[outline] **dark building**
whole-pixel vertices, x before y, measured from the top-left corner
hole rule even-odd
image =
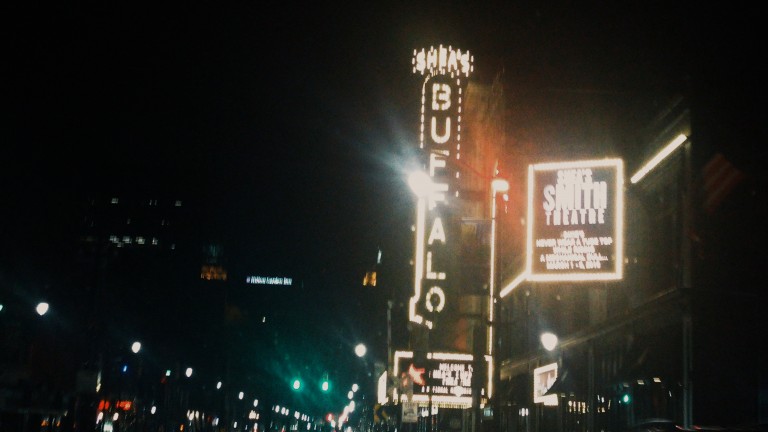
[[[760,311],[759,274],[761,249],[766,239],[760,222],[766,215],[765,182],[756,174],[760,162],[746,162],[752,155],[749,135],[740,133],[739,122],[747,123],[749,104],[739,107],[741,114],[713,108],[714,97],[658,97],[645,113],[634,112],[635,127],[614,142],[627,145],[592,157],[620,156],[624,159],[626,175],[623,279],[616,281],[518,282],[501,303],[501,414],[501,430],[567,430],[571,431],[624,430],[654,421],[691,428],[695,425],[756,429],[765,422],[765,358],[759,346],[763,324]],[[545,387],[551,403],[535,402],[536,368],[557,363],[558,379]],[[686,139],[640,180],[633,176],[681,133]],[[559,338],[559,346],[550,353],[541,346],[540,334],[553,331]],[[520,265],[509,265],[503,279],[508,283],[523,270]],[[744,96],[719,94],[721,102]],[[498,258],[514,263],[513,251]],[[574,156],[554,156],[559,162]]]

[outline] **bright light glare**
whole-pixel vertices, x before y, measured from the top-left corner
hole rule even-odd
[[[131,349],[133,353],[138,353],[141,349],[141,343],[137,341],[132,344]]]
[[[509,183],[506,179],[500,178],[494,178],[491,183],[492,188],[494,193],[501,192],[507,192],[509,189]]]
[[[188,367],[185,372],[185,374],[187,377],[191,377],[192,373],[193,373],[193,369],[190,367]]]
[[[359,388],[359,385],[356,383],[355,382],[352,386],[352,390],[353,392],[357,392]]]
[[[558,337],[554,334],[550,332],[544,332],[540,337],[541,342],[544,348],[548,351],[552,351],[557,345],[558,341]]]
[[[242,400],[244,397],[244,392],[240,391],[242,392],[239,392],[238,397],[238,399]]]
[[[49,309],[49,304],[45,302],[40,302],[36,307],[36,312],[41,316],[45,315],[48,311]]]
[[[409,175],[408,179],[408,183],[412,191],[419,197],[425,197],[434,191],[434,187],[433,182],[431,177],[427,173],[420,171],[415,171]]]
[[[631,177],[630,181],[633,185],[639,181],[654,168],[675,150],[687,140],[687,136],[684,134],[680,134],[675,138]]]
[[[222,386],[222,382],[220,381],[218,381],[216,387],[217,389],[221,389]]]
[[[362,343],[360,343],[355,346],[355,354],[359,357],[364,357],[367,351],[367,347]]]

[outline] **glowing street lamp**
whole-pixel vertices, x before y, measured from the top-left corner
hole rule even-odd
[[[137,341],[131,345],[131,350],[134,354],[138,354],[141,349],[142,345],[141,342]]]
[[[360,358],[364,357],[367,351],[367,347],[362,343],[360,343],[355,346],[355,354]]]
[[[558,341],[558,337],[554,334],[550,332],[544,332],[540,337],[541,342],[543,347],[548,351],[553,351],[557,347]]]
[[[41,316],[45,315],[48,312],[49,308],[49,304],[46,302],[40,302],[36,307],[36,312]]]

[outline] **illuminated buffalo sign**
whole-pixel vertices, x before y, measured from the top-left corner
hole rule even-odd
[[[529,166],[528,193],[527,279],[537,281],[617,280],[622,278],[623,241],[623,163],[620,159],[599,160],[536,164]]]
[[[451,261],[455,259],[459,228],[458,223],[447,218],[451,200],[458,196],[458,186],[461,175],[454,161],[460,159],[461,141],[461,116],[465,83],[462,79],[467,78],[473,69],[470,52],[441,46],[427,50],[414,51],[412,60],[414,73],[422,75],[420,148],[426,170],[432,182],[431,194],[420,198],[416,238],[414,291],[409,304],[409,320],[432,328],[438,314],[453,307],[449,287],[452,282]]]
[[[420,403],[428,403],[431,398],[432,403],[438,406],[470,407],[472,403],[472,392],[473,384],[481,386],[481,394],[487,397],[491,383],[490,379],[491,373],[484,373],[491,368],[491,356],[485,356],[482,371],[476,370],[476,363],[472,354],[446,353],[428,353],[420,358],[415,357],[412,351],[396,351],[394,358],[394,375],[399,378],[400,392],[394,396],[401,401],[410,401]],[[485,383],[475,381],[487,378]]]

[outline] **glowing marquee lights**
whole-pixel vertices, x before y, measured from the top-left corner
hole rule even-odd
[[[414,291],[409,303],[409,320],[432,328],[435,316],[444,310],[450,298],[445,292],[451,281],[451,275],[445,270],[456,246],[450,234],[456,231],[446,225],[443,216],[452,198],[458,196],[460,172],[451,161],[461,159],[461,123],[464,85],[462,78],[468,78],[473,69],[473,58],[469,52],[440,45],[436,48],[414,50],[412,60],[414,73],[424,76],[421,99],[420,146],[432,185],[428,196],[419,198],[416,231]],[[424,134],[428,124],[429,134]]]
[[[537,281],[615,280],[622,278],[623,260],[623,162],[619,159],[537,164],[529,166],[528,187],[528,221],[526,279]]]
[[[430,47],[430,50],[421,49],[420,51],[414,50],[412,61],[414,73],[437,75],[451,75],[449,76],[462,75],[467,78],[473,70],[473,58],[469,51],[464,51],[450,47],[445,47],[440,44],[438,48]]]
[[[416,364],[413,351],[396,351],[394,355],[394,376],[399,376],[401,372],[416,369],[423,372],[424,382],[420,385],[414,383],[411,401],[419,403],[428,403],[431,398],[433,404],[438,406],[467,408],[472,406],[472,381],[484,376],[488,378],[481,393],[488,397],[492,397],[492,373],[486,374],[474,371],[474,358],[473,354],[457,353],[427,353],[424,364]],[[485,355],[484,359],[489,371],[493,372],[491,356]],[[409,396],[405,394],[399,395],[395,392],[394,399],[406,402]]]

